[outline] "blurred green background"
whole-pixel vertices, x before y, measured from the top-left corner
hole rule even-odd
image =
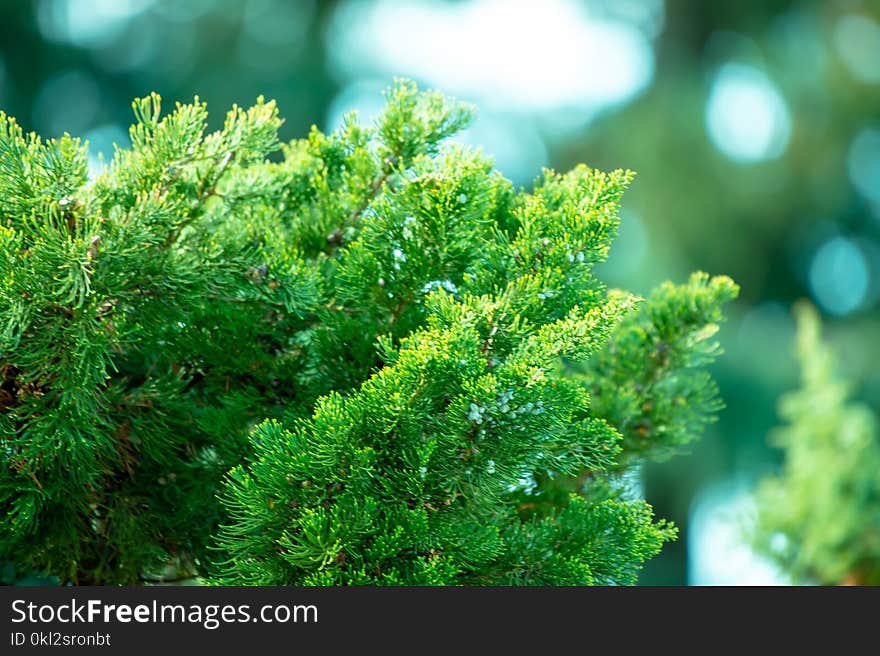
[[[678,523],[682,537],[645,569],[643,584],[720,584],[785,582],[783,578],[741,546],[737,532],[750,511],[746,493],[758,478],[779,466],[779,455],[767,445],[778,395],[795,384],[791,303],[808,297],[820,308],[832,343],[862,398],[878,406],[880,391],[880,2],[864,0],[809,1],[591,0],[342,0],[336,2],[257,0],[0,0],[0,108],[45,137],[68,132],[90,139],[98,168],[116,143],[127,145],[131,98],[157,90],[166,101],[206,99],[218,125],[231,103],[249,104],[260,94],[276,99],[285,118],[284,139],[305,135],[311,124],[332,130],[346,110],[358,107],[366,120],[381,106],[381,90],[398,74],[479,105],[479,118],[461,139],[484,148],[508,177],[527,188],[545,165],[564,171],[580,161],[599,168],[632,168],[639,174],[624,203],[622,229],[603,274],[609,282],[644,293],[664,279],[682,280],[694,268],[733,276],[743,290],[721,337],[727,352],[715,370],[728,409],[690,453],[642,471],[643,491],[658,513]]]

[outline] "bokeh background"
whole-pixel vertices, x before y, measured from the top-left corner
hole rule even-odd
[[[206,99],[218,126],[231,103],[249,104],[260,94],[276,99],[285,118],[284,139],[305,135],[311,125],[333,130],[346,110],[357,107],[366,121],[382,106],[381,90],[398,74],[479,105],[479,118],[462,138],[495,156],[498,167],[515,182],[528,188],[545,165],[564,171],[581,161],[598,168],[634,168],[639,174],[624,202],[621,232],[603,272],[608,282],[644,293],[666,278],[683,281],[692,269],[732,275],[743,290],[721,335],[727,353],[714,369],[728,409],[690,453],[642,471],[643,492],[659,514],[677,522],[682,537],[645,568],[642,584],[786,583],[784,578],[741,545],[750,512],[749,490],[759,478],[779,467],[780,455],[767,444],[779,394],[796,384],[791,304],[809,297],[823,313],[827,332],[861,398],[879,406],[880,383],[880,1],[740,0],[720,3],[697,0],[341,0],[333,2],[269,0],[0,0],[0,108],[45,137],[67,132],[89,138],[97,168],[117,144],[127,145],[131,98],[157,90],[167,102]]]

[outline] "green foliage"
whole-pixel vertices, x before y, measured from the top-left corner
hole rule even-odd
[[[641,458],[665,459],[698,437],[706,424],[714,420],[718,411],[723,407],[714,382],[704,367],[719,355],[719,344],[713,338],[719,328],[722,304],[735,298],[738,290],[729,278],[719,277],[711,279],[704,273],[694,273],[686,285],[678,286],[666,283],[657,290],[638,312],[629,314],[616,328],[607,347],[587,364],[585,375],[590,383],[594,412],[614,425],[623,435],[624,464],[630,464]]]
[[[477,155],[451,147],[433,158],[423,158],[362,217],[360,234],[338,256],[343,285],[339,302],[371,314],[391,330],[364,330],[371,341],[377,336],[384,365],[351,394],[323,396],[312,416],[286,426],[266,422],[253,434],[254,457],[232,472],[224,498],[232,521],[223,526],[219,543],[226,559],[221,581],[257,584],[543,584],[633,583],[639,565],[674,535],[670,526],[655,522],[645,502],[624,500],[608,475],[641,453],[605,418],[626,424],[626,416],[594,411],[585,381],[566,374],[563,362],[589,361],[594,352],[606,364],[590,375],[594,386],[609,389],[630,372],[605,351],[648,348],[629,325],[644,325],[670,344],[670,359],[649,369],[655,384],[643,392],[661,408],[654,450],[667,453],[686,440],[717,406],[712,385],[699,368],[718,351],[710,338],[722,304],[736,293],[729,279],[697,276],[686,287],[665,286],[639,311],[632,296],[607,290],[592,274],[592,265],[605,258],[617,226],[617,204],[632,175],[626,171],[605,174],[581,167],[564,176],[549,171],[534,193],[516,192]],[[588,479],[560,494],[549,481]],[[702,404],[666,410],[680,399],[700,399]],[[377,352],[365,338],[363,352]],[[542,501],[553,494],[551,508]]]
[[[801,388],[782,397],[779,414],[787,424],[774,433],[774,442],[785,451],[785,466],[779,475],[763,481],[758,494],[759,521],[755,541],[757,548],[769,556],[797,581],[829,585],[845,583],[880,585],[880,434],[876,415],[864,404],[850,400],[850,386],[836,374],[833,354],[820,340],[819,318],[811,306],[798,305],[798,352],[802,373]]]
[[[280,122],[274,104],[260,102],[248,112],[233,108],[222,131],[204,136],[206,112],[203,104],[184,105],[161,119],[157,95],[134,103],[138,123],[131,129],[132,149],[119,151],[106,173],[89,183],[86,148],[69,137],[43,142],[35,135],[24,135],[13,119],[0,115],[2,246],[0,297],[3,467],[0,473],[0,503],[9,528],[0,539],[0,555],[23,568],[39,568],[72,582],[132,582],[174,556],[187,563],[201,554],[217,514],[213,496],[219,477],[244,454],[247,425],[266,416],[283,397],[276,383],[283,375],[274,352],[285,322],[308,311],[317,302],[319,281],[315,274],[296,276],[279,270],[279,292],[268,295],[245,274],[261,261],[257,242],[228,239],[228,206],[238,205],[243,216],[260,208],[265,198],[251,199],[248,182],[253,164],[275,149],[275,132]],[[252,321],[241,321],[243,307],[251,307]]]
[[[198,99],[163,117],[156,94],[135,102],[131,149],[118,149],[110,167],[90,181],[86,147],[70,137],[43,142],[0,115],[0,375],[0,508],[9,528],[0,538],[0,560],[76,583],[129,583],[155,578],[172,565],[180,575],[214,573],[217,581],[253,584],[548,584],[633,583],[641,566],[675,531],[617,484],[622,471],[646,457],[667,456],[693,437],[718,408],[714,386],[703,368],[718,352],[712,337],[721,307],[737,290],[728,279],[697,275],[685,286],[664,285],[646,302],[603,286],[591,269],[608,255],[629,172],[603,173],[581,166],[563,175],[548,170],[532,194],[515,190],[482,154],[445,141],[468,123],[471,108],[401,81],[387,93],[387,107],[373,126],[361,126],[353,113],[338,131],[280,145],[274,102],[230,110],[222,130],[206,134],[207,109]]]

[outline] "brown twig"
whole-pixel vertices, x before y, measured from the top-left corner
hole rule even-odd
[[[351,225],[355,223],[376,197],[379,191],[392,172],[393,168],[397,161],[396,157],[391,156],[386,159],[384,168],[381,173],[373,182],[370,187],[369,192],[360,205],[354,209],[346,222],[346,225]]]

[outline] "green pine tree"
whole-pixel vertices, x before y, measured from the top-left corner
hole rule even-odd
[[[0,557],[21,573],[36,571],[73,583],[128,584],[156,579],[164,573],[213,575],[215,581],[252,584],[345,583],[549,584],[634,583],[639,567],[676,532],[622,485],[625,472],[646,458],[666,457],[694,438],[719,408],[716,389],[704,369],[719,351],[712,334],[736,288],[728,278],[695,274],[685,286],[664,285],[646,301],[605,287],[593,274],[617,231],[617,208],[631,172],[600,173],[582,166],[563,176],[548,170],[532,194],[513,188],[481,153],[449,142],[470,120],[471,108],[402,80],[389,90],[385,112],[369,127],[350,114],[339,130],[280,145],[278,113],[272,102],[230,111],[222,130],[206,134],[206,107],[197,100],[162,117],[158,95],[136,101],[131,149],[120,149],[105,171],[89,179],[87,146],[67,136],[44,142],[0,114],[0,509],[8,527],[0,537]]]
[[[819,318],[813,306],[802,304],[797,307],[798,333],[797,347],[801,368],[801,387],[781,398],[780,413],[785,424],[773,434],[774,441],[785,453],[784,467],[780,473],[763,481],[758,491],[758,526],[753,538],[758,551],[771,559],[798,583],[880,585],[880,434],[877,417],[866,404],[851,400],[850,384],[837,374],[834,355],[821,340]]]

